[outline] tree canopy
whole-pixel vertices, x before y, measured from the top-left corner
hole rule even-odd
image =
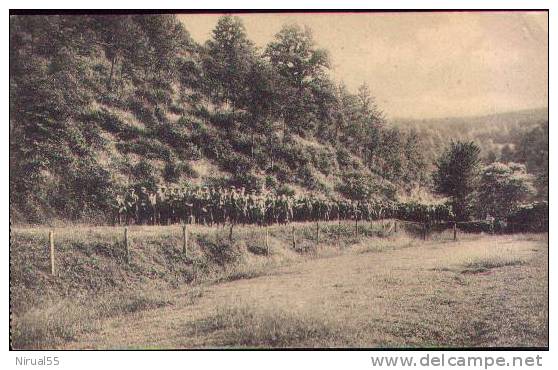
[[[480,178],[478,190],[477,207],[478,214],[482,217],[488,214],[501,219],[505,218],[513,210],[522,203],[530,199],[536,192],[533,183],[534,177],[528,174],[525,165],[516,163],[505,163],[495,162],[483,168]]]
[[[446,196],[451,197],[455,215],[460,221],[468,218],[470,214],[472,202],[472,197],[477,188],[480,172],[480,148],[473,142],[463,142],[457,141],[451,143],[447,149],[440,157],[436,163],[436,169],[434,176],[435,191]]]

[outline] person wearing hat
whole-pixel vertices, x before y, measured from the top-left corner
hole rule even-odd
[[[126,203],[128,214],[128,219],[133,218],[135,223],[139,222],[138,221],[138,202],[139,198],[137,194],[135,192],[135,188],[131,187],[128,194],[127,195],[126,199]]]
[[[121,225],[123,220],[123,218],[125,218],[127,211],[126,202],[125,197],[120,194],[116,194],[116,207],[118,220],[118,224]]]

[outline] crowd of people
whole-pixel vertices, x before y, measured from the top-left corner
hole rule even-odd
[[[137,189],[131,188],[124,194],[117,195],[115,204],[116,212],[116,223],[121,224],[156,224],[193,223],[209,225],[230,223],[231,224],[247,224],[268,225],[276,223],[283,224],[290,222],[345,220],[373,220],[394,217],[424,221],[448,220],[451,216],[451,210],[446,207],[428,206],[417,204],[398,204],[394,202],[352,201],[345,199],[331,199],[313,196],[291,196],[269,192],[248,191],[244,188],[237,188],[233,186],[229,188],[213,188],[205,187],[160,187],[155,191],[149,191],[144,187]]]

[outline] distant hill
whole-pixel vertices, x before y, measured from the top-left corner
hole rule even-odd
[[[470,117],[453,117],[429,119],[390,119],[390,124],[403,130],[415,130],[424,143],[428,154],[427,157],[431,163],[439,155],[450,140],[462,140],[475,141],[481,148],[484,157],[494,154],[497,159],[501,158],[503,149],[508,146],[511,150],[525,133],[538,126],[548,124],[548,108],[541,108]]]

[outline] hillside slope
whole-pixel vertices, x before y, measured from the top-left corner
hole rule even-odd
[[[332,83],[327,76],[329,65],[326,52],[315,47],[310,35],[298,26],[287,26],[265,52],[253,48],[237,18],[221,17],[210,41],[205,45],[196,44],[181,23],[171,15],[93,16],[14,16],[10,18],[10,163],[11,215],[14,222],[42,223],[56,219],[105,222],[115,207],[115,196],[132,187],[154,189],[159,186],[239,186],[260,191],[264,188],[276,192],[310,192],[333,196],[373,196],[379,198],[392,198],[423,184],[427,176],[420,143],[416,136],[389,128],[365,85],[355,95]],[[292,55],[292,43],[303,43],[307,48],[299,55]],[[289,59],[288,65],[300,65],[300,70],[285,70],[282,58]]]

